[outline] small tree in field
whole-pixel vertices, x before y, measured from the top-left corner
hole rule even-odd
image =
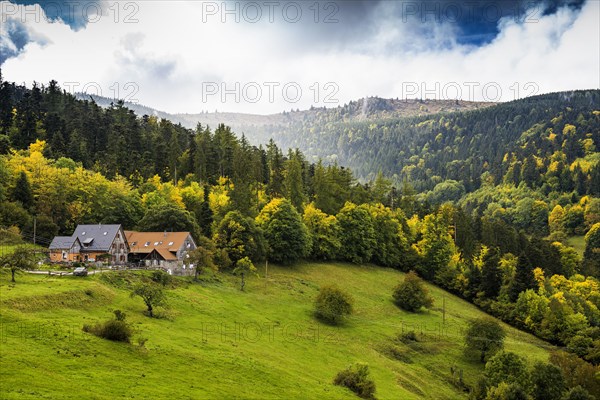
[[[241,290],[244,291],[245,285],[245,277],[247,274],[256,273],[257,269],[252,262],[248,257],[244,257],[236,262],[235,267],[233,271],[234,274],[241,276]]]
[[[208,270],[217,271],[218,267],[215,263],[215,254],[217,250],[212,240],[202,236],[199,240],[197,248],[189,253],[185,263],[194,265],[194,281],[198,281],[199,275],[204,271]]]
[[[145,304],[147,308],[148,316],[153,317],[154,316],[153,311],[154,307],[160,306],[166,304],[166,297],[163,290],[163,287],[160,285],[152,283],[142,283],[137,285],[131,293],[131,297],[135,297],[137,296],[141,297]]]
[[[4,268],[10,269],[11,273],[11,282],[15,282],[15,274],[17,270],[32,270],[35,266],[35,257],[31,251],[24,247],[21,246],[16,248],[13,253],[9,255],[5,255],[0,261],[0,266]]]
[[[400,283],[394,288],[393,296],[395,304],[407,311],[412,312],[416,312],[423,307],[429,308],[433,305],[433,300],[430,296],[422,281],[414,271],[411,271],[406,274],[404,281]]]
[[[504,341],[506,334],[500,324],[492,318],[479,318],[471,321],[465,335],[466,352],[471,354],[475,353],[479,355],[479,360],[483,363],[490,356],[494,354],[503,348]]]
[[[368,365],[363,363],[355,363],[344,370],[339,372],[334,379],[334,384],[348,388],[361,398],[368,399],[375,399],[374,395],[376,390],[375,383],[371,378],[370,380]]]
[[[353,301],[352,297],[335,286],[326,286],[321,288],[315,302],[315,313],[317,317],[329,323],[336,324],[340,322],[346,316],[351,314],[353,310]]]

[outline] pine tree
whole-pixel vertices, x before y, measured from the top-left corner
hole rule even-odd
[[[600,163],[590,169],[589,193],[593,195],[598,196],[600,195]]]
[[[483,260],[484,263],[482,269],[482,281],[481,288],[487,298],[494,298],[498,296],[502,282],[502,276],[499,264],[500,259],[498,249],[492,246],[488,251]]]
[[[305,195],[302,169],[303,165],[300,156],[299,149],[294,152],[290,149],[288,159],[285,164],[284,179],[284,187],[286,196],[299,213],[303,213],[303,205],[306,201],[306,195]]]
[[[27,210],[31,209],[33,206],[33,200],[34,200],[29,180],[25,172],[21,171],[17,179],[12,195],[13,200],[21,203],[23,207]]]
[[[284,193],[283,175],[284,165],[283,155],[272,139],[271,139],[267,146],[267,161],[269,174],[269,178],[266,190],[268,195],[272,198],[282,197]]]
[[[533,269],[530,261],[526,254],[522,253],[518,258],[514,279],[510,289],[510,297],[512,302],[516,301],[520,293],[528,289],[532,289],[536,287],[535,281],[533,273]]]
[[[197,217],[198,223],[202,232],[205,237],[211,237],[212,233],[213,212],[210,206],[209,196],[210,192],[210,186],[205,184],[204,189],[204,200],[200,206],[199,213]]]

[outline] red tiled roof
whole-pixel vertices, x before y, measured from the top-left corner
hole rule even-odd
[[[162,257],[164,251],[171,252],[177,252],[182,246],[191,233],[187,232],[148,232],[124,231],[130,248],[130,252],[135,253],[150,253],[156,249]]]

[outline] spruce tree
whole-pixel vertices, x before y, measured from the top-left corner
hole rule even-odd
[[[502,282],[502,276],[499,267],[499,263],[500,259],[497,248],[494,247],[489,249],[483,260],[484,263],[482,269],[482,281],[481,288],[487,298],[494,298],[498,296]]]
[[[28,210],[33,207],[33,196],[30,183],[25,172],[21,171],[17,179],[15,187],[13,190],[13,200],[21,203],[23,207]]]
[[[535,282],[533,273],[533,269],[530,261],[526,254],[524,252],[519,256],[516,268],[514,279],[510,289],[510,297],[513,302],[517,300],[519,294],[527,289],[531,289],[535,287]]]

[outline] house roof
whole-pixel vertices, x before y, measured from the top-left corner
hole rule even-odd
[[[185,241],[189,239],[192,244],[193,240],[189,232],[148,232],[126,231],[125,232],[130,248],[130,252],[135,253],[151,253],[155,248],[162,255],[161,251],[176,252],[185,244]]]
[[[78,238],[71,236],[56,236],[52,241],[49,247],[50,250],[57,249],[71,249],[74,244],[77,240],[78,243]]]
[[[78,238],[80,242],[87,245],[82,248],[83,251],[93,251],[108,252],[117,234],[121,228],[121,225],[108,225],[96,224],[94,225],[78,225],[74,232],[73,236]]]
[[[172,252],[166,249],[154,249],[143,258],[146,259],[156,259],[160,258],[166,261],[176,261],[178,260],[176,255]]]

